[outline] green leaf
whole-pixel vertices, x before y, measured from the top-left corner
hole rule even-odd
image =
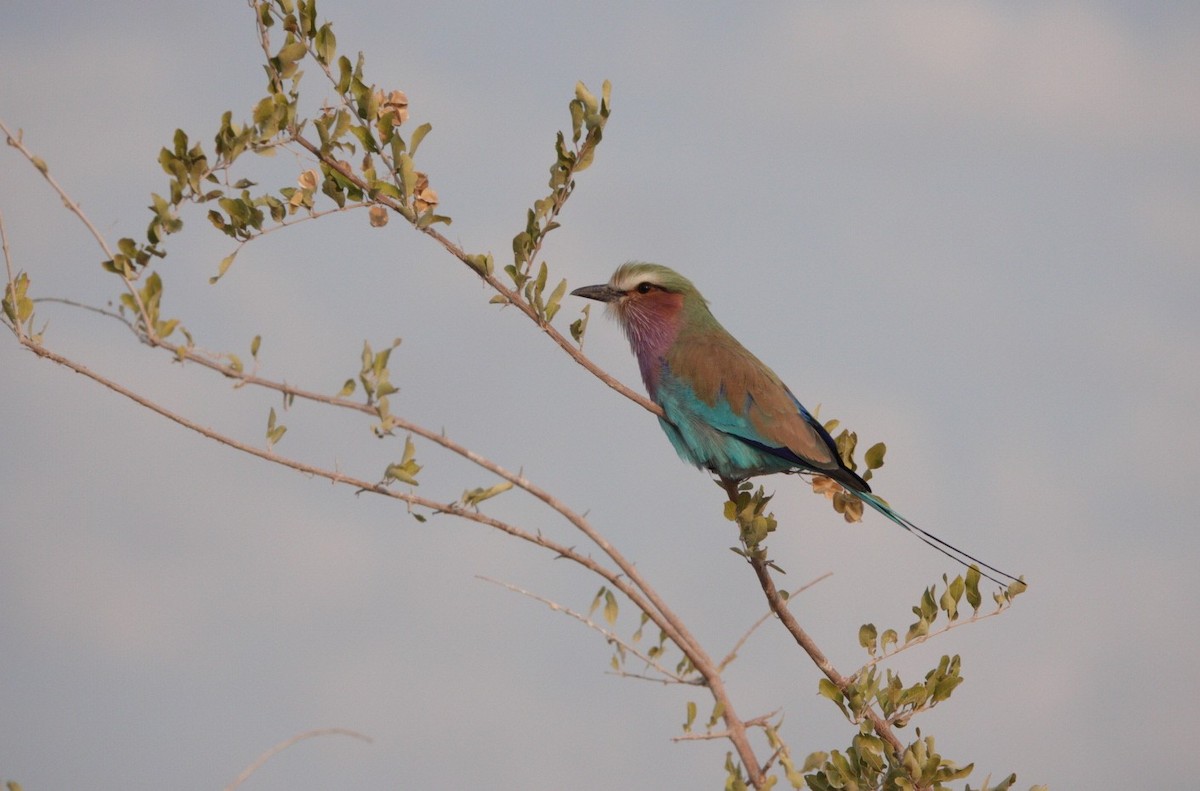
[[[844,464],[852,471],[857,471],[857,464],[853,458],[857,443],[857,434],[844,429],[835,439],[835,443],[840,456]]]
[[[281,48],[279,52],[276,56],[282,65],[289,65],[303,58],[307,52],[304,42],[298,41],[292,41]]]
[[[339,94],[344,95],[348,92],[353,74],[353,69],[348,58],[341,56],[338,60],[339,77],[337,82],[336,89]]]
[[[489,252],[485,254],[470,254],[466,256],[466,262],[477,272],[482,275],[492,275],[494,268],[494,264],[492,256]],[[501,295],[501,300],[507,303],[507,299]]]
[[[511,481],[504,481],[487,488],[477,488],[465,491],[462,497],[463,506],[476,507],[482,502],[512,489],[514,485]]]
[[[575,88],[576,98],[582,102],[589,113],[596,113],[599,109],[599,105],[596,98],[586,87],[582,81],[577,81]]]
[[[572,138],[573,142],[577,143],[581,136],[585,109],[583,103],[579,101],[573,101],[569,103],[569,109],[572,120]]]
[[[861,626],[859,632],[859,640],[860,646],[867,650],[870,655],[875,656],[877,649],[877,632],[876,627],[872,624],[868,623]]]
[[[33,315],[34,303],[27,295],[30,281],[28,275],[22,271],[13,281],[6,285],[5,294],[3,301],[3,309],[5,314],[14,324],[21,325],[26,324]]]
[[[618,604],[614,595],[610,590],[605,590],[605,602],[603,611],[603,615],[607,623],[611,626],[615,625],[618,615]]]
[[[724,701],[718,700],[715,704],[706,727],[710,730],[717,725],[723,716],[725,708]]]
[[[935,587],[931,586],[925,590],[922,596],[917,614],[923,619],[931,623],[936,620],[938,612],[938,608],[933,596]]]
[[[687,706],[687,715],[685,723],[683,725],[683,729],[685,733],[690,733],[691,731],[697,715],[697,707],[696,703],[692,701],[688,701]]]
[[[981,578],[981,574],[979,568],[972,564],[968,569],[965,578],[966,597],[968,602],[976,613],[982,604],[982,598],[979,589],[979,585]]]
[[[562,279],[558,285],[551,294],[545,306],[545,314],[547,322],[551,322],[559,309],[559,304],[562,298],[566,293],[567,283],[566,279]]]
[[[237,254],[236,251],[223,258],[219,265],[217,274],[214,276],[209,278],[209,284],[216,284],[224,275],[235,260]]]
[[[581,310],[581,317],[570,325],[570,332],[574,340],[582,347],[584,337],[590,317],[590,304],[585,304]]]
[[[397,480],[416,487],[419,483],[415,475],[423,468],[408,456],[411,446],[411,437],[406,444],[405,458],[402,462],[389,464],[385,471],[385,481]]]
[[[593,599],[589,608],[588,615],[589,619],[593,615],[595,611],[599,606],[607,590],[606,586],[601,586],[597,593]]]
[[[430,123],[426,122],[414,129],[410,136],[408,147],[408,152],[411,157],[415,157],[419,146],[427,134],[431,131],[432,127]]]
[[[965,590],[965,585],[961,576],[956,576],[954,580],[948,584],[946,589],[940,598],[939,605],[951,621],[957,620],[958,614],[958,605]]]
[[[414,191],[416,180],[414,162],[409,154],[403,153],[400,157],[398,164],[398,170],[404,197],[405,204],[409,205]]]
[[[886,629],[881,636],[880,643],[882,652],[886,654],[888,650],[889,646],[897,646],[898,642],[898,633],[893,629]]]
[[[315,38],[315,43],[316,57],[321,64],[329,64],[336,53],[336,38],[332,30],[331,23],[327,22],[319,29]]]
[[[849,718],[850,714],[845,704],[845,696],[841,691],[833,682],[826,678],[820,678],[818,689],[820,695],[829,699],[837,704],[845,716]]]
[[[270,408],[266,437],[268,447],[271,447],[279,441],[287,430],[286,426],[276,424],[276,414],[274,408]]]
[[[864,459],[867,469],[872,470],[882,467],[884,463],[884,456],[886,452],[886,446],[883,442],[879,442],[869,448],[864,455]]]
[[[908,630],[904,641],[906,645],[914,639],[927,635],[929,631],[929,622],[923,618],[919,618],[917,622],[913,623]]]

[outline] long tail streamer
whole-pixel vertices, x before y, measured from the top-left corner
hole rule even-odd
[[[967,567],[974,565],[980,569],[980,574],[1005,588],[1010,584],[982,570],[986,569],[1013,582],[1020,582],[1018,578],[982,561],[915,525],[895,511],[881,499],[870,493],[848,490],[858,498],[893,522],[912,533],[929,546],[946,556]]]

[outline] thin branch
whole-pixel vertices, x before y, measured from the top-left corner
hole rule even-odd
[[[358,490],[382,495],[438,513],[444,513],[500,530],[508,534],[549,550],[560,556],[576,562],[605,579],[632,598],[637,597],[637,593],[621,575],[603,566],[589,556],[583,555],[570,547],[454,503],[441,502],[407,492],[394,490],[379,482],[373,482],[308,464],[243,442],[198,424],[91,370],[83,365],[28,340],[21,344],[37,355],[62,365],[86,377],[152,411],[184,427],[224,445],[264,460],[310,475],[353,487]]]
[[[318,219],[325,216],[368,207],[373,204],[365,202],[348,202],[344,205],[322,210],[311,210],[301,215],[294,215],[290,220],[286,218],[264,229],[258,230],[248,237],[239,241],[230,256],[238,256],[246,245],[268,234],[309,221]]]
[[[717,666],[722,672],[731,662],[735,660],[739,651],[756,630],[776,614],[769,608],[766,613],[761,617],[743,634]],[[784,603],[785,607],[790,605],[791,599],[833,575],[831,571],[826,573],[799,587],[790,593]]]
[[[104,237],[79,206],[51,174],[45,161],[25,146],[19,134],[15,136],[1,118],[0,129],[5,134],[8,145],[18,149],[52,187],[59,196],[65,207],[81,221],[94,238],[105,255],[107,260],[114,260],[115,256]],[[120,274],[126,289],[134,301],[143,320],[147,337],[156,338],[155,332],[140,294],[128,276]]]
[[[644,662],[666,678],[639,677],[648,680],[694,685],[703,685],[699,680],[687,679],[664,667],[656,660],[646,654],[616,634],[597,623],[589,617],[556,602],[515,585],[481,575],[476,575],[478,579],[494,584],[542,603],[554,611],[563,613],[573,618],[599,633],[608,641],[618,645]]]
[[[0,245],[2,249],[6,270],[8,290],[14,301],[13,308],[14,312],[13,329],[19,340],[24,341],[26,337],[24,328],[16,314],[17,309],[16,302],[16,287],[7,234],[2,213],[0,213]],[[0,321],[6,321],[8,316],[0,317]]]
[[[8,145],[18,149],[41,174],[44,178],[58,194],[66,208],[74,214],[86,227],[110,260],[114,256],[105,239],[96,227],[84,213],[78,204],[70,197],[50,172],[44,160],[32,153],[23,143],[19,135],[14,135],[6,124],[0,119],[0,129],[6,136]]]
[[[2,247],[6,270],[7,280],[11,287],[14,283],[14,274],[6,230],[3,218],[3,213],[0,211],[0,247]]]
[[[792,636],[823,674],[845,695],[851,684],[851,679],[841,675],[792,614],[781,597],[771,576],[766,558],[754,553],[748,559],[758,578],[769,605]],[[904,753],[904,746],[886,719],[868,703],[864,708],[864,714],[871,723],[877,735],[884,739],[892,749],[896,760]]]
[[[729,731],[707,731],[703,733],[688,733],[678,736],[672,737],[672,742],[698,741],[729,738]],[[779,714],[780,708],[769,713],[749,719],[743,723],[746,728],[753,727],[765,728],[770,724],[770,720]],[[769,760],[763,767],[764,773],[769,767]]]
[[[700,679],[690,679],[681,681],[677,681],[673,679],[647,675],[621,670],[619,671],[606,671],[606,674],[621,678],[656,683],[664,686],[678,683],[696,686],[706,686],[705,682]]]
[[[33,303],[55,303],[95,313],[115,320],[120,322],[137,335],[140,341],[141,337],[134,324],[126,317],[118,312],[90,305],[66,298],[54,297],[41,297],[33,299]]]
[[[1011,599],[1000,604],[995,610],[983,614],[975,613],[971,617],[952,621],[937,630],[915,637],[904,644],[885,654],[880,655],[870,660],[849,676],[848,680],[852,683],[865,671],[883,662],[891,659],[900,653],[952,630],[966,625],[973,624],[1000,614],[1007,610],[1011,605]]]
[[[275,745],[263,753],[241,772],[232,783],[227,786],[225,791],[235,791],[244,781],[276,755],[303,740],[311,738],[332,735],[342,735],[347,736],[371,743],[371,738],[356,731],[337,727],[331,728],[316,729],[297,734],[286,740]]]

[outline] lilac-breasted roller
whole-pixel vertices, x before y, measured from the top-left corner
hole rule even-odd
[[[724,329],[709,310],[708,303],[688,279],[665,266],[632,261],[619,267],[607,284],[578,288],[571,294],[603,302],[622,327],[636,357],[648,395],[665,412],[659,423],[682,460],[718,475],[728,492],[734,483],[762,474],[803,472],[826,476],[875,510],[963,565],[974,563],[1010,579],[1014,577],[980,561],[914,525],[872,492],[867,482],[843,463],[832,437],[795,396],[779,377]]]

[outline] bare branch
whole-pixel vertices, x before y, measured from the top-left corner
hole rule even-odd
[[[851,680],[839,672],[794,617],[779,593],[771,576],[767,559],[760,554],[753,554],[748,559],[758,578],[769,605],[788,631],[813,662],[834,685],[844,693],[850,688]],[[904,752],[904,747],[887,720],[868,703],[864,708],[865,715],[879,736],[887,742],[894,752],[894,758],[898,759]]]
[[[311,738],[332,735],[342,735],[347,736],[371,743],[372,738],[355,731],[337,727],[333,728],[316,729],[297,734],[265,751],[239,774],[232,783],[227,786],[225,791],[234,791],[256,771],[276,755],[303,740]]]
[[[7,234],[2,213],[0,213],[0,247],[2,247],[6,270],[8,292],[16,298],[16,284],[9,247]],[[19,340],[24,341],[26,337],[24,328],[18,317],[13,322],[13,329]],[[6,321],[6,316],[0,317],[0,321]]]
[[[65,207],[80,220],[92,235],[105,255],[107,260],[113,260],[115,256],[104,237],[79,206],[51,174],[45,161],[25,146],[19,134],[15,136],[4,122],[0,119],[0,130],[5,134],[8,145],[18,149],[52,187],[59,196]],[[121,276],[127,291],[131,296],[138,308],[138,312],[142,316],[146,334],[152,338],[156,336],[140,294],[128,277],[122,274]]]
[[[730,738],[730,731],[709,731],[702,733],[688,733],[678,736],[672,737],[672,742],[698,741]],[[770,724],[770,720],[779,714],[780,708],[769,713],[747,720],[743,724],[746,728],[754,727],[765,728]],[[762,766],[764,773],[769,767],[769,761]]]
[[[743,634],[717,666],[722,672],[736,657],[741,648],[758,628],[776,614],[769,608],[766,613],[761,617]],[[793,598],[831,576],[833,572],[826,573],[801,586],[790,593],[784,602],[784,607],[788,606]]]
[[[44,160],[37,156],[25,146],[19,134],[15,136],[4,122],[0,119],[0,129],[6,136],[8,145],[18,149],[40,173],[60,197],[65,207],[79,219],[89,231],[109,259],[114,257],[112,252],[103,236],[78,205],[66,192],[50,172]]]
[[[69,307],[91,312],[119,321],[141,338],[134,324],[127,318],[118,312],[90,305],[66,298],[54,297],[41,297],[33,299],[33,303],[52,303],[65,305]]]
[[[656,660],[643,652],[613,632],[607,629],[588,617],[554,601],[512,584],[481,575],[476,575],[478,579],[503,587],[511,591],[528,597],[544,604],[554,611],[566,614],[601,634],[607,640],[620,646],[626,651],[637,657],[661,674],[665,678],[656,678],[644,676],[636,676],[648,680],[694,685],[702,685],[700,681],[693,679],[687,679],[664,667]],[[632,677],[634,674],[620,673]]]

